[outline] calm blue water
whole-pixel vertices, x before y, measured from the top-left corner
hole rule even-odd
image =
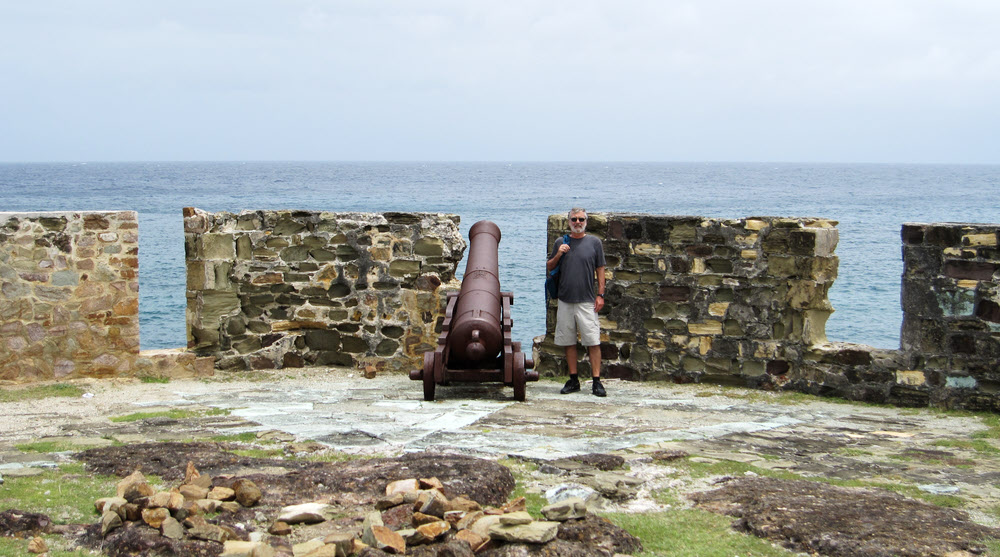
[[[342,163],[251,162],[165,163],[104,163],[0,164],[0,211],[138,210],[140,229],[140,319],[142,349],[185,346],[185,275],[181,208],[189,205],[210,211],[253,209],[296,209],[342,211],[425,211],[459,213],[464,235],[476,220],[491,219],[501,227],[503,238],[500,247],[502,288],[515,292],[515,338],[528,347],[533,336],[544,333],[543,285],[547,216],[579,205],[593,212],[613,211],[729,218],[752,216],[822,217],[840,221],[840,275],[829,295],[836,311],[826,326],[829,339],[896,349],[901,321],[899,298],[901,266],[899,233],[902,222],[1000,222],[1000,166],[723,163]]]

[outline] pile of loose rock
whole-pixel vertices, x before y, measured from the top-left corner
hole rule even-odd
[[[525,499],[520,497],[500,507],[484,507],[463,496],[448,499],[444,494],[442,483],[435,478],[398,480],[387,485],[384,497],[377,501],[374,511],[367,513],[362,524],[360,539],[352,533],[336,533],[293,545],[294,557],[344,557],[352,555],[369,556],[388,554],[416,554],[419,546],[448,544],[452,549],[439,548],[447,554],[486,554],[507,544],[544,544],[555,540],[562,522],[587,517],[586,502],[579,498],[570,498],[542,508],[542,513],[547,520],[536,520],[527,512]],[[321,502],[283,507],[280,518],[269,528],[272,534],[289,533],[292,524],[321,522],[330,518],[332,507]],[[629,539],[630,549],[642,548],[638,541],[622,532]],[[429,547],[422,554],[431,555],[444,554]],[[615,554],[615,548],[607,547],[606,555]],[[456,549],[455,540],[461,544]]]
[[[260,489],[248,478],[222,478],[228,487],[212,484],[212,477],[201,475],[190,461],[181,485],[166,491],[155,491],[140,471],[134,472],[117,484],[117,496],[99,499],[95,504],[101,515],[99,529],[105,551],[117,544],[119,551],[111,550],[110,555],[156,554],[219,555],[226,557],[274,557],[280,555],[299,557],[378,557],[388,554],[429,556],[446,555],[454,557],[479,555],[485,557],[501,555],[520,544],[539,549],[550,543],[590,546],[588,550],[574,555],[609,555],[641,550],[639,541],[607,522],[588,514],[584,499],[569,498],[541,509],[546,520],[535,520],[527,511],[523,496],[498,507],[485,507],[466,496],[446,497],[444,484],[436,478],[391,481],[370,512],[361,511],[344,522],[342,508],[320,501],[282,507],[273,523],[258,509],[252,522],[270,524],[266,533],[255,530],[254,524],[206,518],[216,512],[235,515],[245,508],[256,506],[263,496]],[[306,538],[314,525],[323,534],[292,545],[293,541]],[[573,527],[563,527],[567,520],[577,524]]]
[[[129,522],[141,522],[159,531],[165,537],[176,540],[188,538],[223,543],[227,541],[240,539],[245,536],[231,528],[210,523],[205,519],[204,515],[221,511],[236,512],[242,507],[251,507],[257,504],[263,494],[251,480],[238,479],[229,487],[213,486],[211,477],[199,473],[193,464],[189,461],[183,483],[169,491],[156,492],[141,472],[137,471],[117,483],[116,496],[98,499],[94,504],[101,515],[101,535],[106,538],[109,533]]]

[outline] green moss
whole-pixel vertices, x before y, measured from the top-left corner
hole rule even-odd
[[[111,417],[110,421],[117,423],[126,422],[132,422],[150,418],[165,417],[175,419],[182,419],[209,416],[229,415],[230,410],[226,409],[213,408],[206,410],[191,410],[173,409],[164,411],[144,412],[139,412],[121,416]]]
[[[33,386],[22,388],[6,388],[0,389],[0,402],[14,402],[26,400],[33,400],[54,397],[81,397],[85,392],[80,388],[74,385],[63,383],[55,383],[57,384]]]
[[[152,383],[161,384],[165,384],[170,382],[170,377],[146,376],[139,376],[140,383],[147,383],[154,384]]]
[[[662,512],[634,514],[608,513],[602,516],[642,540],[644,550],[634,557],[649,557],[669,555],[679,557],[731,557],[735,555],[744,555],[758,557],[789,557],[795,554],[756,537],[738,533],[731,528],[733,518],[695,509],[685,509]]]

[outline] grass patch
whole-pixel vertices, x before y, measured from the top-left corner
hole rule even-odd
[[[170,378],[166,377],[152,376],[145,375],[143,376],[139,376],[140,383],[153,384],[165,384],[170,382]]]
[[[731,557],[735,555],[750,557],[789,557],[796,554],[758,538],[733,531],[731,527],[732,517],[723,516],[696,509],[685,509],[664,512],[636,514],[616,513],[601,514],[603,517],[637,537],[642,541],[645,550],[634,557],[650,557],[667,555],[681,557]]]
[[[94,503],[97,499],[114,495],[116,486],[120,479],[112,476],[95,476],[85,471],[81,463],[62,464],[58,469],[44,470],[41,475],[24,477],[5,477],[5,482],[0,492],[0,509],[16,508],[27,511],[47,514],[57,524],[94,522],[97,518]],[[146,477],[151,484],[158,482],[160,478]]]
[[[77,386],[65,383],[55,383],[57,384],[33,386],[24,388],[6,389],[0,389],[0,403],[5,402],[16,402],[26,400],[31,400],[55,397],[81,397],[85,392]]]
[[[20,452],[50,453],[85,450],[87,447],[73,444],[68,441],[63,440],[59,441],[40,441],[14,445]]]
[[[111,417],[110,421],[117,423],[132,422],[152,418],[165,417],[175,419],[182,419],[207,416],[229,415],[230,411],[226,409],[214,408],[205,410],[190,410],[174,409],[162,411],[132,413],[127,415]]]
[[[938,440],[930,443],[935,446],[972,450],[980,454],[993,456],[1000,455],[1000,448],[998,448],[985,439],[980,438],[971,440],[956,440],[952,439],[944,440]]]
[[[210,441],[221,442],[229,442],[252,443],[257,441],[256,432],[245,432],[236,434],[218,435],[210,437]]]
[[[101,553],[85,550],[71,550],[67,549],[68,543],[63,537],[56,535],[42,535],[48,545],[49,549],[45,554],[49,557],[92,557]],[[27,550],[29,539],[17,539],[4,537],[0,537],[0,557],[19,557],[31,554]]]

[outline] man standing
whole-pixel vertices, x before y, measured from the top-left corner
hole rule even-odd
[[[558,302],[554,342],[560,346],[564,346],[570,377],[560,392],[564,394],[580,391],[577,364],[577,337],[579,333],[581,345],[587,347],[592,371],[592,391],[595,396],[606,397],[606,391],[599,379],[601,361],[598,313],[604,306],[605,280],[605,258],[601,241],[594,236],[585,234],[587,219],[586,211],[581,208],[573,208],[568,212],[570,233],[568,244],[561,237],[556,241],[547,264],[547,271],[551,271],[559,264]],[[597,284],[595,293],[595,275]]]

